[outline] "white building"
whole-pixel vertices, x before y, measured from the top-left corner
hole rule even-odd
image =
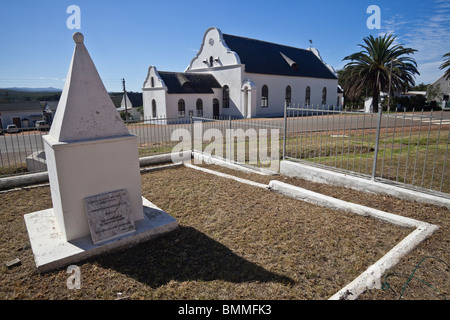
[[[119,112],[125,112],[125,109],[128,114],[129,114],[128,119],[129,120],[140,120],[141,118],[141,113],[139,110],[140,107],[143,107],[142,94],[143,93],[127,92],[127,95],[123,94],[123,96],[121,102],[121,106],[116,110]]]
[[[224,117],[229,116],[246,118],[283,116],[285,102],[289,105],[312,105],[326,108],[342,104],[338,97],[338,81],[334,70],[322,60],[318,51],[314,48],[302,49],[222,33],[219,29],[212,27],[205,32],[200,49],[184,72],[159,72],[155,66],[150,66],[143,87],[143,103],[145,120],[157,117],[180,118],[188,118],[189,115],[211,117]]]
[[[446,79],[445,75],[443,75],[432,83],[428,88],[427,97],[429,101],[436,101],[439,107],[446,109],[450,108],[450,102],[449,104],[450,96],[450,79]]]
[[[9,124],[15,124],[19,128],[25,129],[28,128],[34,128],[36,121],[44,119],[43,113],[43,109],[39,101],[27,101],[25,102],[3,103],[0,104],[0,129],[6,129]]]

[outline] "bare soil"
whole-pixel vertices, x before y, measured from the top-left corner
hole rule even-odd
[[[67,288],[68,273],[63,269],[39,275],[36,271],[23,217],[27,213],[52,207],[49,186],[44,186],[1,193],[0,226],[0,299],[12,300],[93,299],[201,299],[323,300],[327,299],[369,267],[412,231],[375,220],[321,207],[288,198],[273,192],[183,167],[142,174],[143,195],[178,220],[179,228],[161,237],[130,248],[95,257],[77,264],[81,271],[81,290],[71,290]],[[450,288],[448,264],[450,260],[448,228],[450,223],[448,209],[399,200],[391,197],[368,194],[281,176],[264,176],[244,173],[216,166],[207,167],[262,183],[276,179],[338,198],[439,225],[438,232],[405,257],[391,272],[387,279],[391,288],[384,290],[372,290],[361,295],[359,299],[376,300],[387,300],[400,299],[439,300],[448,297]],[[5,263],[19,257],[21,264],[11,268],[6,267]],[[414,277],[402,293],[402,288],[415,269]],[[419,267],[414,269],[426,257]]]

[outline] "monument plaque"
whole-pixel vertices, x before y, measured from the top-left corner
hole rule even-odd
[[[94,244],[109,240],[118,236],[126,234],[135,231],[135,225],[133,219],[127,191],[124,189],[122,190],[114,191],[85,198],[84,201],[92,240]]]

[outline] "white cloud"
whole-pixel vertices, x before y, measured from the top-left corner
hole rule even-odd
[[[420,73],[420,77],[419,75],[416,79],[416,83],[431,83],[438,79],[443,74],[443,70],[440,70],[439,67],[442,63],[442,61],[436,61],[434,62],[422,63],[418,65],[418,70]]]
[[[426,10],[418,11],[418,18],[412,21],[405,20],[402,14],[397,14],[382,22],[382,29],[383,33],[392,33],[397,36],[397,42],[403,44],[408,47],[418,50],[413,56],[418,64],[418,68],[421,75],[416,78],[416,82],[432,82],[442,75],[443,71],[438,68],[443,61],[442,56],[449,51],[450,35],[450,3],[446,0],[435,0],[430,4]]]

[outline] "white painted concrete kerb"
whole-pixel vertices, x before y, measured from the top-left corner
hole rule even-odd
[[[371,208],[347,202],[320,194],[301,188],[297,187],[278,181],[271,181],[269,184],[270,189],[290,197],[303,201],[330,208],[364,216],[370,216],[385,222],[404,227],[416,228],[412,233],[411,233],[384,256],[354,280],[330,298],[330,300],[338,300],[342,299],[355,300],[365,289],[381,288],[381,276],[389,269],[396,265],[400,260],[404,256],[410,252],[420,243],[426,239],[438,230],[438,226],[423,222],[413,219],[396,215]]]
[[[364,216],[369,216],[382,221],[402,227],[412,228],[416,229],[406,237],[385,255],[371,266],[359,276],[346,286],[333,295],[329,300],[340,300],[342,299],[353,300],[357,299],[359,295],[367,289],[381,289],[381,278],[384,273],[398,263],[400,259],[410,252],[426,239],[439,229],[439,227],[428,223],[413,219],[396,215],[360,205],[351,203],[278,181],[272,181],[267,185],[262,184],[204,168],[187,163],[184,163],[186,167],[212,174],[225,178],[232,179],[238,182],[247,184],[264,189],[268,189],[286,196],[321,206]]]
[[[349,188],[360,191],[378,194],[385,194],[411,201],[415,201],[450,208],[450,199],[445,198],[399,187],[392,184],[384,183],[354,176],[323,169],[320,168],[291,161],[281,161],[280,166],[280,174],[287,176],[299,178],[314,182],[339,186]]]

